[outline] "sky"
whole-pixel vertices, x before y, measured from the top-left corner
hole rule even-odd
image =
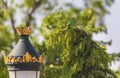
[[[112,40],[112,45],[107,47],[107,52],[111,53],[120,52],[120,0],[116,0],[114,4],[113,2],[113,5],[109,8],[110,14],[105,17],[105,22],[108,30],[108,34],[107,35],[103,34],[100,34],[96,36],[95,37],[96,40],[103,40],[107,41],[108,40]],[[120,66],[120,60],[119,62],[115,62],[115,64],[113,63],[114,64],[110,67],[115,70],[119,67],[117,66]]]
[[[111,15],[108,15],[105,20],[108,27],[107,26],[108,30],[108,35],[105,37],[104,38],[112,39],[113,40],[112,45],[113,46],[108,47],[108,51],[111,52],[120,52],[120,0],[116,0],[116,1],[110,9]],[[115,66],[113,63],[112,69],[117,69],[118,66],[120,66],[120,62],[116,62]]]
[[[119,35],[120,31],[120,0],[119,0],[115,2],[115,5],[114,3],[110,10],[111,11],[111,15],[108,15],[105,20],[106,20],[106,23],[108,27],[108,38],[113,40],[113,43],[111,47],[110,46],[108,50],[111,51],[116,51],[116,52],[120,51],[120,33]]]

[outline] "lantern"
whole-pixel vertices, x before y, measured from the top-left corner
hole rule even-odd
[[[17,44],[10,53],[9,55],[5,55],[4,57],[4,61],[7,66],[9,73],[10,78],[39,78],[40,72],[41,71],[39,71],[43,60],[42,56],[39,55],[36,51],[32,45],[29,40],[29,34],[31,33],[32,29],[29,27],[26,27],[22,28],[16,28],[17,33],[20,35],[20,38]]]

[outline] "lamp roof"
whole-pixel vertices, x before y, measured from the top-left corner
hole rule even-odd
[[[9,56],[10,59],[12,55],[13,56],[16,58],[19,57],[24,56],[27,51],[31,56],[35,57],[39,57],[39,55],[34,48],[30,42],[28,37],[30,36],[28,36],[31,32],[31,28],[29,27],[26,27],[22,28],[16,28],[17,33],[20,35],[20,38],[17,44],[13,49],[8,56]]]

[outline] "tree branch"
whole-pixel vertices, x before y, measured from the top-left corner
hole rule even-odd
[[[28,19],[26,21],[26,26],[30,26],[30,22],[31,22],[33,18],[32,19],[32,15],[35,11],[41,4],[42,0],[37,0],[39,1],[34,0],[33,7],[32,5],[32,10],[31,10],[29,14],[28,12]]]
[[[7,1],[6,3],[4,0],[2,0],[5,10],[8,11],[9,15],[9,17],[12,29],[13,29],[14,35],[15,40],[17,40],[16,33],[16,31],[14,23],[14,19],[12,14],[13,13],[9,12],[8,8],[9,9],[7,5]]]

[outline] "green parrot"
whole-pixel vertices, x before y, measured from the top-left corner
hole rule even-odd
[[[74,24],[75,20],[75,18],[73,17],[69,19],[67,23],[67,29],[70,29],[73,24]]]

